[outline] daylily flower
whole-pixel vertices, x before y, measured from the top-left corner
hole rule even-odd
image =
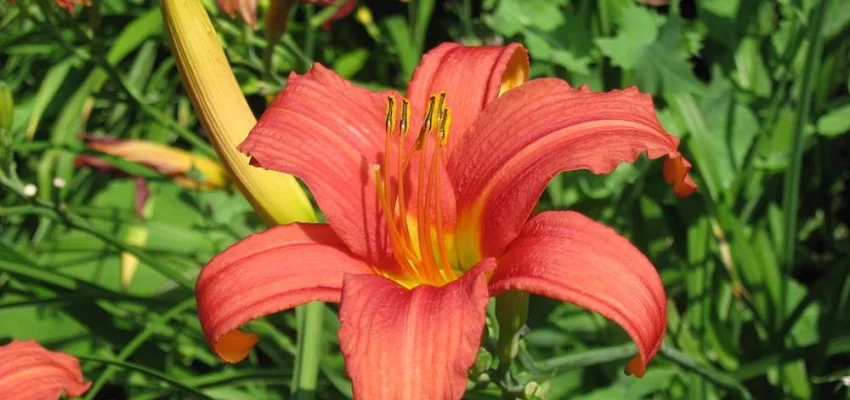
[[[586,169],[602,175],[646,152],[649,158],[665,157],[664,174],[679,197],[696,189],[688,174],[691,165],[678,153],[678,139],[665,132],[655,115],[651,98],[633,88],[602,93],[572,88],[563,80],[548,78],[528,81],[528,52],[518,43],[503,47],[466,47],[448,42],[426,53],[408,85],[406,98],[394,91],[374,92],[356,87],[318,63],[305,76],[294,75],[240,147],[258,166],[299,176],[311,190],[330,224],[293,224],[278,226],[240,241],[212,259],[201,272],[196,287],[200,322],[213,351],[224,361],[237,362],[245,357],[258,338],[237,328],[250,320],[312,301],[340,302],[340,343],[356,399],[426,399],[461,398],[480,343],[488,298],[514,289],[570,302],[599,313],[621,325],[635,342],[640,353],[627,365],[627,371],[640,376],[661,345],[666,325],[666,295],[656,270],[643,254],[613,230],[573,211],[555,211],[529,216],[550,178],[563,171]]]
[[[4,346],[0,346],[0,398],[7,400],[58,400],[63,393],[70,397],[78,397],[85,393],[91,385],[91,382],[85,382],[77,359],[67,354],[59,352],[53,352],[45,349],[33,340],[26,341],[14,341]]]

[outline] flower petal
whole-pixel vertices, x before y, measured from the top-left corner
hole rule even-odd
[[[196,287],[199,319],[208,342],[219,357],[227,362],[237,362],[244,358],[257,339],[254,335],[238,332],[237,328],[253,319],[313,301],[339,302],[344,275],[372,274],[370,267],[353,256],[326,224],[291,224],[273,228],[261,233],[249,236],[213,258],[201,271]]]
[[[357,7],[357,0],[339,0],[344,2],[331,17],[326,20],[322,25],[323,29],[328,30],[328,31],[332,29],[334,23],[346,17],[350,14],[354,12]],[[334,5],[335,1],[319,1],[315,3],[326,6],[330,6]]]
[[[690,166],[677,150],[679,139],[666,133],[656,118],[651,97],[632,88],[604,93],[592,93],[587,88],[573,89],[566,82],[556,79],[538,79],[518,87],[491,103],[459,144],[448,164],[448,169],[457,194],[457,199],[460,246],[470,253],[463,256],[467,263],[489,256],[498,256],[519,232],[549,180],[559,172],[580,169],[587,169],[598,174],[610,173],[622,162],[632,162],[644,151],[650,159],[667,155],[669,166],[665,165],[665,178],[674,182],[677,193],[684,194],[695,187],[687,174]]]
[[[58,399],[63,392],[70,397],[79,397],[91,387],[91,382],[85,382],[77,359],[67,354],[47,350],[33,340],[27,341],[13,341],[7,345],[0,347],[0,398],[7,400],[51,400]]]
[[[666,326],[666,306],[665,293],[658,273],[643,254],[615,231],[578,213],[567,211],[542,213],[530,219],[520,234],[510,245],[505,254],[499,257],[489,283],[490,291],[493,296],[508,290],[520,290],[572,303],[605,316],[622,326],[637,345],[640,354],[626,367],[629,373],[642,376],[649,361],[657,352],[662,342]]]
[[[251,26],[255,29],[257,28],[257,7],[256,0],[216,0],[216,3],[219,9],[227,14],[232,18],[234,18],[237,12],[243,21]]]
[[[239,149],[253,158],[252,162],[263,168],[292,174],[300,178],[307,184],[337,235],[344,241],[354,254],[376,263],[384,263],[390,260],[385,239],[377,233],[384,228],[371,166],[380,161],[384,148],[385,136],[384,117],[387,97],[391,92],[375,93],[355,86],[319,64],[315,64],[312,70],[303,76],[292,74],[286,87],[260,119]]]
[[[465,389],[468,369],[475,360],[485,319],[485,311],[488,299],[485,276],[490,267],[472,269],[458,280],[441,287],[422,285],[408,290],[381,276],[346,276],[340,311],[340,345],[345,358],[347,371],[352,380],[354,397],[358,399],[460,399]]]
[[[448,107],[452,109],[452,133],[449,138],[447,154],[451,154],[452,150],[475,119],[489,103],[505,92],[524,83],[528,79],[529,69],[528,54],[524,47],[516,42],[505,46],[464,46],[454,43],[443,43],[425,54],[409,82],[407,93],[415,109],[425,109],[428,96],[445,90],[447,94],[446,100]]]

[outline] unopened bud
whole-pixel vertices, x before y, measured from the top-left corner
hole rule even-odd
[[[57,177],[55,178],[54,178],[52,182],[54,187],[61,189],[65,187],[66,186],[66,182],[63,178]]]
[[[479,348],[477,356],[474,364],[470,368],[468,374],[469,379],[473,381],[477,381],[481,374],[483,374],[491,367],[493,358],[492,354],[484,348]]]
[[[551,386],[550,382],[546,381],[541,383],[534,381],[530,381],[525,384],[524,389],[524,394],[526,399],[544,399]]]

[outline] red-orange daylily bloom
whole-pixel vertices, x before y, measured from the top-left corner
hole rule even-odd
[[[33,340],[27,341],[14,341],[4,346],[0,346],[0,398],[7,400],[57,400],[63,392],[70,397],[78,397],[87,391],[92,382],[85,382],[77,359],[67,354],[59,352],[53,352],[45,349]]]
[[[480,341],[488,298],[515,289],[577,304],[619,323],[636,343],[640,352],[626,369],[639,376],[661,345],[666,325],[666,298],[658,273],[644,255],[616,232],[574,211],[553,211],[531,216],[534,206],[551,177],[562,171],[585,169],[602,175],[646,152],[648,158],[668,157],[663,168],[677,195],[685,196],[697,188],[688,175],[690,165],[677,150],[679,139],[667,134],[657,120],[651,98],[633,88],[603,93],[571,88],[565,81],[550,78],[528,81],[527,51],[517,43],[502,47],[466,47],[447,42],[426,54],[409,83],[406,98],[394,91],[374,92],[356,87],[317,63],[305,76],[294,75],[240,147],[258,166],[299,176],[311,190],[330,224],[288,224],[248,237],[212,259],[202,271],[196,285],[199,317],[207,339],[217,356],[232,363],[243,359],[258,338],[237,329],[252,319],[312,301],[340,302],[340,344],[357,399],[428,399],[461,398]]]

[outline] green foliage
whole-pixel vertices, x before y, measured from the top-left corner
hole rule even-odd
[[[677,0],[659,9],[628,0],[464,0],[396,2],[361,0],[374,14],[336,20],[329,31],[321,27],[331,14],[314,6],[296,4],[287,35],[272,47],[256,32],[207,5],[244,93],[258,114],[285,84],[288,72],[303,72],[316,60],[370,89],[403,88],[424,51],[446,40],[475,44],[523,43],[530,52],[533,77],[553,76],[600,91],[635,86],[653,95],[662,125],[679,138],[700,190],[688,199],[675,199],[661,177],[659,162],[641,160],[602,177],[580,170],[554,177],[538,209],[575,209],[607,224],[630,239],[658,267],[668,295],[668,331],[664,346],[642,380],[623,375],[622,366],[636,351],[618,325],[578,307],[532,296],[525,335],[516,345],[516,363],[497,377],[494,347],[485,340],[467,396],[476,399],[518,398],[581,399],[850,398],[846,382],[850,349],[850,162],[850,2],[838,0]],[[154,202],[148,219],[139,220],[134,213],[135,187],[131,178],[75,167],[74,158],[85,152],[80,133],[144,139],[212,155],[182,87],[156,2],[104,0],[69,14],[48,0],[16,0],[15,5],[0,0],[0,233],[0,340],[34,338],[48,347],[81,356],[85,375],[96,383],[87,398],[154,398],[277,399],[298,391],[299,398],[350,399],[351,390],[335,335],[339,325],[334,306],[313,305],[324,312],[286,312],[249,324],[247,329],[262,336],[259,347],[240,365],[223,364],[209,351],[197,321],[192,283],[209,257],[264,226],[245,199],[230,188],[204,192],[182,187],[152,169],[109,157],[120,171],[147,178]],[[122,254],[136,255],[141,265],[128,287],[120,284]],[[143,245],[127,243],[129,230],[142,227],[149,233]],[[298,326],[317,326],[318,336],[298,338]],[[486,335],[494,342],[498,332],[491,322]],[[318,376],[306,372],[303,363],[318,366]],[[38,188],[35,197],[25,194],[28,183]]]

